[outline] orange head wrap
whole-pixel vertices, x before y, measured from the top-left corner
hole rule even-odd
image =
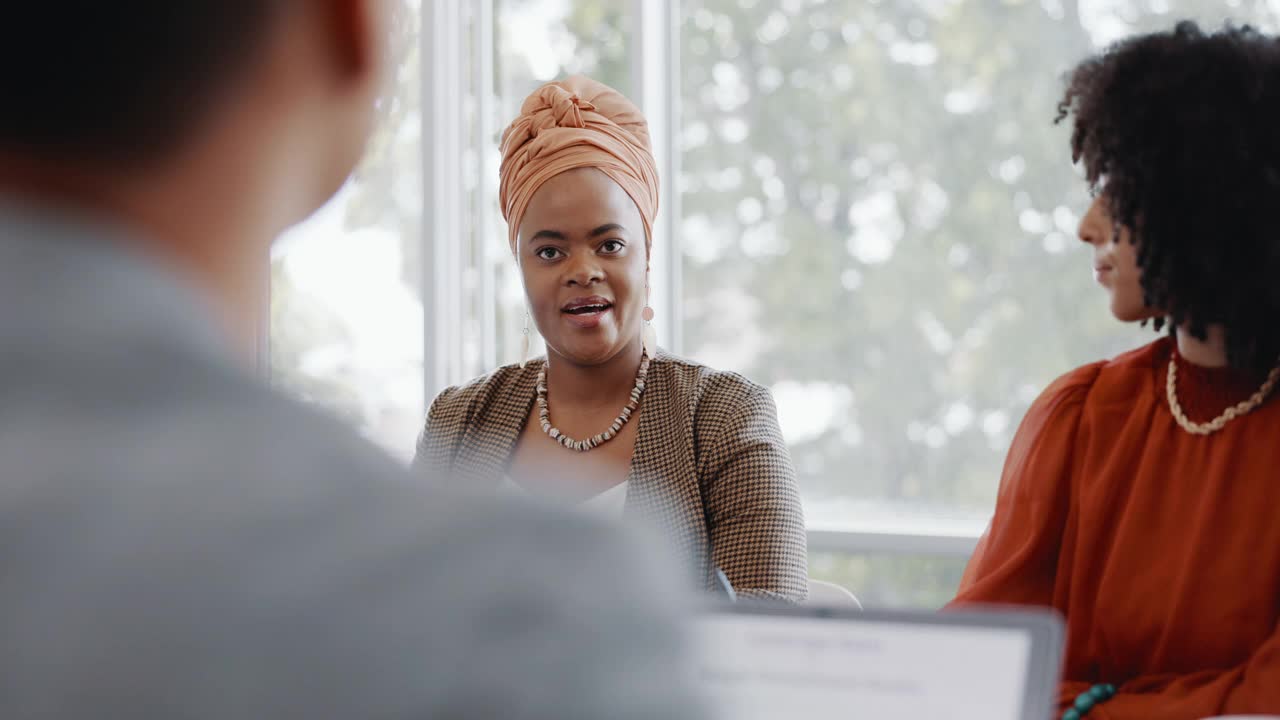
[[[500,148],[501,154],[499,202],[508,226],[511,249],[515,254],[519,225],[533,195],[547,180],[567,170],[584,167],[596,167],[624,189],[639,209],[645,228],[647,242],[651,241],[653,224],[658,208],[658,178],[645,119],[637,108],[616,90],[584,76],[575,76],[540,87],[524,101],[520,114],[504,132]]]

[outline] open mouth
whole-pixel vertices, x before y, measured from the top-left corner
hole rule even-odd
[[[613,304],[609,299],[599,296],[575,298],[561,307],[561,311],[566,322],[573,326],[585,331],[593,330],[601,326],[612,310]]]
[[[562,307],[562,312],[567,314],[579,316],[597,314],[605,312],[613,308],[612,303],[602,298],[590,298],[582,300],[576,300],[569,303]]]
[[[582,315],[603,312],[609,309],[612,306],[608,304],[595,304],[591,305],[586,305],[564,310],[565,313],[576,315]]]

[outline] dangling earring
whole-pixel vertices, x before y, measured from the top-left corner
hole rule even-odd
[[[642,339],[643,351],[646,356],[652,359],[657,348],[656,332],[652,324],[655,314],[653,310],[650,306],[646,305],[642,313],[644,324],[642,335]]]
[[[523,326],[520,359],[520,366],[522,369],[526,366],[529,359],[530,345],[530,314],[526,309],[524,328]]]

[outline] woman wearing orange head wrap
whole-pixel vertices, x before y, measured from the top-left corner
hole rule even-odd
[[[769,392],[737,375],[718,372],[658,350],[649,331],[649,251],[658,203],[658,178],[644,118],[628,100],[614,90],[583,76],[542,86],[524,102],[520,115],[503,134],[500,197],[512,251],[521,270],[531,316],[547,345],[547,357],[505,367],[465,386],[446,390],[432,403],[414,465],[467,486],[501,488],[642,518],[661,527],[705,588],[715,587],[716,569],[723,570],[737,593],[799,601],[807,595],[805,535],[795,475]]]

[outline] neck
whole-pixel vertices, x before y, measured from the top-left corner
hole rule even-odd
[[[547,374],[548,394],[553,397],[556,405],[587,409],[611,407],[625,401],[634,387],[643,352],[642,344],[638,338],[607,362],[596,365],[585,365],[577,364],[548,349]]]
[[[1225,367],[1228,363],[1225,334],[1225,329],[1219,325],[1210,325],[1207,330],[1206,337],[1202,339],[1195,337],[1186,326],[1177,328],[1176,337],[1178,353],[1188,362],[1194,365],[1206,367]]]
[[[257,222],[235,222],[247,215],[229,202],[233,196],[213,183],[192,182],[192,177],[178,177],[180,171],[116,172],[91,172],[45,163],[20,162],[8,157],[0,158],[0,192],[53,208],[73,208],[122,227],[125,250],[137,253],[168,269],[212,308],[223,334],[247,365],[254,361],[261,318],[266,316],[269,234],[254,230]]]

